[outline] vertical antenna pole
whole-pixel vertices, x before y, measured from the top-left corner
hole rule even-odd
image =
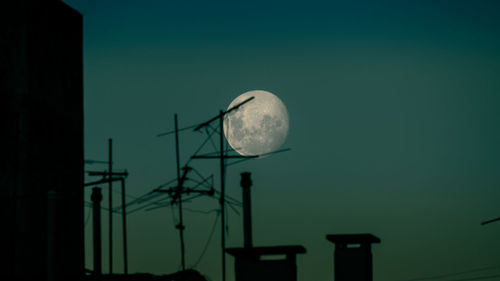
[[[179,223],[177,227],[180,233],[181,253],[181,258],[182,270],[185,271],[185,257],[184,234],[183,216],[182,211],[182,185],[180,177],[180,161],[179,150],[178,127],[178,121],[177,114],[174,115],[175,129],[175,134],[176,152],[176,156],[177,166],[176,164],[177,172],[177,191],[179,211]]]
[[[93,272],[95,279],[99,280],[102,273],[102,269],[101,254],[102,254],[101,247],[101,207],[100,205],[102,198],[101,188],[95,186],[92,190],[91,198],[92,202],[93,230],[93,261],[94,265]]]
[[[251,173],[247,172],[243,172],[245,173],[241,173],[241,182],[240,184],[242,188],[243,217],[243,221],[244,247],[247,248],[252,248],[253,245],[252,240],[252,232],[251,209],[251,187],[252,183],[251,178]]]
[[[125,187],[125,179],[121,177],[122,205],[122,224],[123,230],[122,228],[123,236],[123,245],[124,265],[124,274],[128,276],[128,260],[127,241],[127,237],[126,216],[126,208]]]
[[[223,120],[223,111],[221,110],[219,114],[220,140],[220,160],[221,182],[221,195],[220,199],[221,211],[221,220],[222,232],[221,237],[222,259],[222,281],[226,281],[226,277],[225,248],[225,206],[224,202],[225,198],[225,163],[224,159],[225,155],[224,151]]]
[[[112,238],[112,214],[113,210],[112,205],[112,180],[111,182],[112,176],[112,138],[109,138],[108,143],[108,166],[109,172],[108,170],[109,188],[109,196],[108,194],[109,200],[109,253],[109,274],[111,275],[113,271],[112,270],[113,265]]]

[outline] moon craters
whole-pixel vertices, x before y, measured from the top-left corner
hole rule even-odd
[[[255,98],[225,116],[224,125],[224,131],[226,138],[233,149],[242,155],[262,155],[277,150],[283,144],[287,137],[289,124],[288,113],[285,106],[278,97],[271,93],[264,91],[257,90],[244,93],[238,97],[230,104],[229,109],[253,96]]]

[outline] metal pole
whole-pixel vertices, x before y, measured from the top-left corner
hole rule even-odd
[[[123,244],[124,264],[124,274],[128,276],[128,262],[127,241],[127,237],[126,216],[126,208],[125,187],[125,179],[123,178],[121,179],[122,203],[122,223],[123,231],[122,229],[123,235]]]
[[[243,210],[243,217],[244,239],[244,248],[250,248],[253,246],[252,239],[252,234],[251,211],[251,190],[250,190],[252,183],[250,176],[252,174],[248,172],[243,172],[245,173],[241,173],[241,182],[240,184],[242,188]]]
[[[93,251],[94,275],[97,279],[101,276],[102,272],[102,265],[101,256],[102,252],[101,247],[101,213],[100,215],[101,208],[100,204],[102,197],[101,188],[95,186],[92,190],[91,201],[92,199],[93,213]]]
[[[112,239],[113,241],[112,232],[112,225],[113,227],[112,220],[113,211],[112,208],[112,181],[110,180],[108,184],[109,186],[109,204],[108,202],[109,208],[109,274],[111,275],[113,271],[112,269],[113,265],[113,253],[112,248],[113,250]],[[111,137],[108,141],[108,148],[109,158],[108,156],[109,179],[113,178],[112,177],[112,140]]]
[[[56,274],[56,228],[56,192],[50,189],[47,194],[47,262],[47,281],[54,281],[56,278],[55,274]]]
[[[185,271],[185,254],[184,235],[183,231],[184,231],[183,219],[182,206],[182,186],[180,176],[180,160],[179,151],[178,128],[178,123],[177,114],[174,115],[175,129],[175,141],[176,145],[177,177],[177,194],[178,198],[179,216],[179,223],[176,227],[178,228],[180,233],[181,253],[181,258],[182,270]]]
[[[221,237],[222,259],[222,281],[226,281],[226,274],[225,251],[225,206],[224,202],[225,196],[225,166],[224,155],[225,157],[224,148],[224,144],[223,121],[223,111],[221,110],[219,114],[220,138],[220,154],[221,188],[221,196],[220,200],[221,210],[221,219],[222,233]]]

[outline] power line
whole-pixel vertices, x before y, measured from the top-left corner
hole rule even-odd
[[[440,279],[450,277],[467,274],[485,271],[493,269],[499,269],[500,267],[500,266],[496,265],[498,266],[494,266],[479,268],[473,269],[465,271],[458,272],[445,274],[438,275],[426,277],[409,279],[399,280],[402,281],[420,281],[429,280]],[[454,281],[471,280],[481,280],[479,279],[462,279],[458,280],[454,280]],[[488,278],[490,278],[500,276],[500,275],[496,275]],[[477,277],[480,278],[484,278],[482,277]]]
[[[85,228],[90,218],[91,212],[90,210],[89,210],[84,222],[84,228]]]
[[[125,193],[125,197],[126,196],[130,198],[136,200],[140,198],[135,196],[134,196],[127,193]],[[113,190],[114,193],[121,194],[121,191]],[[129,205],[128,203],[127,205]]]
[[[93,207],[93,203],[88,201],[84,201],[84,207],[91,208]],[[119,208],[113,208],[112,212],[116,214],[121,214],[121,211],[120,213]],[[110,209],[106,207],[101,206],[100,209],[105,211],[109,211]]]
[[[197,210],[188,208],[183,208],[187,211],[194,213],[209,214],[214,212],[218,212],[221,210],[217,209],[213,209],[205,211],[201,210]]]
[[[463,279],[458,279],[452,281],[465,281],[480,280],[493,279],[500,278],[500,274],[496,274],[498,275],[485,276],[469,278]]]
[[[191,267],[191,268],[195,268],[200,262],[204,256],[212,239],[213,235],[215,232],[216,227],[218,220],[220,216],[220,210],[217,210],[217,214],[215,220],[208,238],[202,251],[202,252],[197,260]]]

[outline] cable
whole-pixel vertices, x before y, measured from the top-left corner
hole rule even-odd
[[[489,270],[493,269],[497,269],[500,268],[500,266],[489,266],[491,267],[478,268],[465,271],[458,272],[445,274],[433,276],[418,278],[409,279],[401,280],[402,281],[419,281],[428,280],[439,279],[461,275]],[[466,280],[470,280],[468,279],[463,279]],[[469,279],[472,280],[476,280],[474,279]]]
[[[174,179],[160,185],[156,188],[149,192],[141,196],[137,197],[132,201],[126,204],[126,207],[136,204],[141,204],[145,202],[149,201],[159,196],[165,195],[154,191],[160,189],[176,181],[176,179]],[[142,209],[142,206],[138,208],[126,213],[132,213],[138,210]],[[131,197],[133,196],[128,195]]]
[[[212,145],[212,146],[216,152],[217,150],[217,148],[212,138],[210,136],[210,141]],[[205,127],[205,132],[206,130],[207,135],[209,135],[208,127],[209,126]]]
[[[225,201],[229,203],[231,203],[237,206],[242,206],[242,202],[238,201],[238,200],[231,197],[227,195],[225,195]],[[220,195],[221,192],[216,190],[214,192]],[[229,201],[232,200],[232,202]]]
[[[138,197],[131,195],[127,193],[125,193],[125,196],[131,198],[135,200],[139,199]],[[122,193],[121,191],[113,190],[113,192],[118,194],[122,194]]]
[[[215,212],[219,212],[219,209],[212,209],[207,211],[199,210],[192,209],[183,207],[183,211],[184,210],[195,213],[209,214]]]
[[[91,211],[89,210],[84,222],[84,229],[86,227],[89,220],[90,219]]]
[[[200,145],[193,155],[197,155],[200,150],[201,152],[201,150],[204,146],[209,140],[215,131],[212,131],[207,137],[204,142]],[[186,166],[188,166],[190,162],[191,162],[193,158],[190,158],[185,165]]]
[[[239,216],[240,216],[240,212],[234,207],[232,203],[226,201],[227,205]]]
[[[197,184],[193,187],[192,188],[193,190],[201,186],[201,187],[208,188],[212,188],[212,186],[210,185],[208,185],[208,180],[210,180],[210,177],[206,177],[208,178],[203,179],[200,181],[189,178],[186,180],[193,182]]]
[[[200,262],[204,256],[213,237],[213,235],[215,231],[218,220],[220,216],[220,210],[217,210],[217,214],[212,227],[211,231],[202,251],[202,252],[197,260],[190,268],[192,269],[196,267]]]
[[[203,180],[204,178],[202,174],[195,168],[192,168],[192,170],[197,176]],[[212,174],[211,176],[213,176]]]
[[[480,280],[493,279],[500,278],[500,274],[496,274],[498,275],[485,276],[469,278],[463,279],[458,279],[452,281],[465,281]]]
[[[159,204],[161,201],[165,199],[165,198],[161,199],[160,199],[154,202],[149,203],[136,208],[132,210],[127,212],[127,214],[135,213],[136,212],[146,208],[150,206],[155,204]],[[154,197],[156,197],[164,195],[165,194],[160,194],[156,196]],[[152,200],[154,198],[152,198],[148,200]]]
[[[93,208],[93,204],[92,202],[84,201],[84,207]],[[109,208],[108,208],[101,206],[100,209],[105,211],[109,211]],[[114,209],[113,208],[113,213],[117,214],[121,214],[121,212],[117,211]]]

